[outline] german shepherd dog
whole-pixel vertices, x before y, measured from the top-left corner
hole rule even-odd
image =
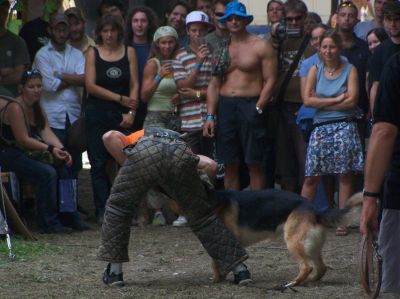
[[[313,271],[310,281],[319,281],[326,272],[327,268],[323,261],[321,253],[324,244],[327,227],[347,226],[358,223],[362,200],[362,194],[358,193],[349,199],[345,209],[330,209],[320,212],[316,211],[313,205],[298,194],[281,190],[267,189],[268,190],[254,191],[208,190],[208,199],[218,217],[233,234],[244,247],[272,238],[283,231],[284,239],[289,251],[299,264],[299,274],[284,287],[298,285],[304,282]],[[214,281],[219,282],[226,278],[221,276],[218,266],[213,262]]]

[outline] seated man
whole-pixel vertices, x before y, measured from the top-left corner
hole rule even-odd
[[[197,172],[198,157],[192,153],[187,144],[183,141],[178,133],[169,130],[156,128],[145,129],[144,136],[139,139],[136,145],[125,148],[127,157],[114,182],[110,196],[107,201],[102,230],[102,239],[98,254],[99,259],[109,262],[102,279],[105,284],[123,286],[122,263],[129,261],[128,254],[128,248],[130,233],[130,228],[133,212],[149,189],[160,186],[170,197],[174,198],[186,215],[189,225],[215,263],[222,275],[226,275],[233,270],[235,278],[235,283],[242,285],[251,281],[250,274],[243,262],[249,256],[234,237],[215,216],[207,202],[207,195],[204,187]]]

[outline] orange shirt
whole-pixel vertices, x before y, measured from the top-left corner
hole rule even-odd
[[[126,146],[130,144],[135,144],[140,138],[144,136],[144,129],[137,131],[125,137],[123,141],[124,145]]]

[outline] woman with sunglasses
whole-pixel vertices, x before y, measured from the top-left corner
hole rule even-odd
[[[304,93],[304,105],[315,108],[314,123],[314,128],[311,134],[307,150],[305,170],[305,178],[301,195],[309,200],[314,201],[317,186],[322,175],[336,175],[339,179],[339,208],[345,208],[346,201],[354,192],[353,182],[356,174],[363,171],[363,152],[355,118],[356,108],[358,97],[358,79],[357,72],[354,66],[341,59],[342,42],[338,32],[329,29],[321,38],[320,47],[320,63],[311,67],[307,77]],[[346,235],[347,231],[345,227],[337,227],[336,235]]]
[[[29,157],[26,151],[29,150],[34,151],[47,152],[51,154],[55,160],[63,161],[68,167],[73,163],[70,154],[65,150],[63,145],[49,127],[46,114],[40,104],[40,99],[42,92],[42,77],[39,71],[33,70],[24,72],[21,83],[22,85],[22,94],[13,100],[0,97],[0,121],[1,125],[0,150],[0,164],[2,167],[2,171],[11,171],[16,173],[18,177],[33,183],[38,186],[37,197],[37,218],[39,231],[43,233],[63,233],[69,230],[61,224],[58,213],[57,202],[57,187],[58,177],[56,169],[51,165]]]

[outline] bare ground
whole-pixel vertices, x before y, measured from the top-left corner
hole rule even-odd
[[[297,273],[297,265],[289,255],[281,238],[270,243],[264,242],[248,248],[250,257],[247,263],[252,273],[255,283],[247,287],[239,287],[233,284],[231,275],[226,282],[216,284],[212,282],[210,263],[210,259],[198,241],[188,228],[160,227],[148,226],[144,228],[132,227],[130,246],[130,254],[131,262],[124,264],[124,278],[126,286],[118,289],[105,286],[101,281],[101,274],[106,264],[96,260],[96,251],[100,238],[100,228],[89,218],[90,231],[68,235],[38,235],[39,241],[51,244],[61,249],[46,255],[23,261],[1,261],[0,266],[0,298],[215,298],[366,298],[360,285],[357,267],[357,254],[360,237],[356,229],[345,237],[336,237],[333,230],[329,230],[324,250],[324,260],[331,268],[320,282],[307,284],[282,293],[278,291],[267,291],[267,289],[292,279]],[[91,211],[90,191],[84,187],[81,190],[81,204]],[[88,170],[83,170],[80,180],[80,186],[88,186]]]

